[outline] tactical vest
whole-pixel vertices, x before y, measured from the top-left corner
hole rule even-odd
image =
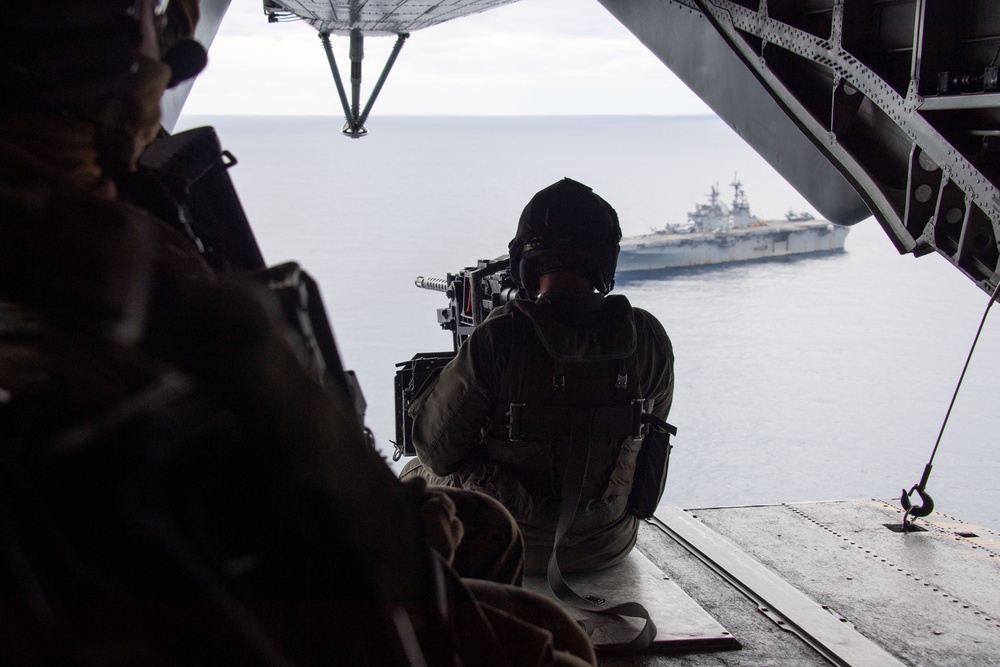
[[[574,326],[565,322],[567,313],[554,306],[526,301],[511,302],[512,349],[501,383],[501,392],[485,441],[491,464],[500,465],[522,484],[533,502],[559,498],[568,457],[589,456],[581,501],[629,495],[633,482],[636,460],[646,429],[643,418],[650,406],[641,396],[636,349],[636,330],[633,311],[624,295],[606,297],[599,317],[591,318],[600,326]]]

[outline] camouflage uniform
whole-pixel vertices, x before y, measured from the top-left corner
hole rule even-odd
[[[482,489],[484,476],[493,475],[492,484],[517,519],[525,538],[527,572],[544,572],[558,519],[560,480],[559,448],[550,443],[510,443],[507,437],[509,404],[539,399],[538,383],[551,382],[546,374],[552,363],[548,349],[561,348],[563,357],[577,359],[585,367],[626,348],[632,340],[631,360],[638,369],[638,395],[652,401],[652,414],[665,420],[671,405],[673,389],[673,355],[670,342],[661,324],[649,313],[629,307],[623,296],[607,297],[596,294],[543,296],[538,302],[514,301],[494,311],[463,345],[455,358],[411,406],[413,437],[419,460],[410,463],[403,474],[424,473],[435,483]],[[639,520],[628,511],[628,500],[639,446],[605,439],[591,450],[588,478],[575,520],[560,550],[560,563],[565,571],[596,569],[621,561],[634,545]],[[583,403],[599,406],[605,394],[597,393]],[[599,372],[612,374],[609,382],[615,382],[613,365]],[[568,432],[551,435],[566,440]]]

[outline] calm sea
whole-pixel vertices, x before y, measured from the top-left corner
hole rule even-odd
[[[808,204],[728,128],[714,117],[544,117],[506,118],[388,117],[369,121],[370,136],[354,141],[340,135],[341,120],[331,117],[182,117],[178,130],[210,123],[240,162],[231,172],[268,263],[297,260],[319,280],[346,366],[358,372],[368,404],[367,420],[384,452],[393,449],[393,366],[418,352],[450,349],[450,335],[438,329],[435,310],[447,304],[444,295],[415,288],[416,275],[439,277],[504,253],[523,205],[538,190],[566,175],[588,184],[617,208],[626,236],[682,219],[715,183],[728,198],[733,178],[741,180],[756,215],[779,218],[789,209],[810,210]],[[940,257],[900,257],[873,218],[853,227],[843,253],[623,277],[615,290],[661,318],[675,345],[677,385],[670,421],[679,427],[664,502],[685,507],[856,498],[893,498],[917,482],[933,447],[988,297]],[[1000,413],[996,408],[996,378],[1000,376],[1000,325],[993,314],[988,320],[938,451],[929,487],[939,510],[970,522],[1000,529]]]

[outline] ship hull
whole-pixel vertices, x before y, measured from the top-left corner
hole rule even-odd
[[[618,263],[618,272],[677,268],[737,262],[843,249],[849,228],[820,220],[801,222],[769,222],[765,225],[716,233],[699,232],[687,233],[660,232],[622,239]]]

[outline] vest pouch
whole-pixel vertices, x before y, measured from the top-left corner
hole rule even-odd
[[[641,519],[646,519],[652,517],[662,496],[668,471],[669,457],[672,446],[670,442],[670,432],[659,429],[650,429],[643,441],[637,457],[632,489],[628,499],[628,512]]]
[[[516,521],[523,522],[530,519],[533,509],[533,503],[531,495],[521,482],[512,474],[509,465],[495,462],[488,462],[475,470],[463,483],[465,489],[479,492],[491,497],[500,502],[511,514]]]

